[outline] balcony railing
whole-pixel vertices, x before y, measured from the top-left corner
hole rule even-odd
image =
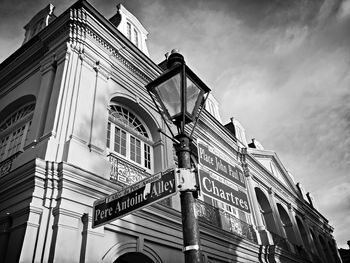
[[[22,152],[23,154],[23,150],[21,150],[17,152],[10,156],[4,160],[0,162],[0,177],[5,175],[5,174],[9,173],[12,167],[13,162],[15,158],[17,158]]]
[[[222,228],[220,211],[219,208],[217,208],[206,203],[197,199],[196,206],[198,214],[199,219],[202,221],[215,226],[219,228]]]
[[[280,247],[289,251],[290,251],[289,246],[288,246],[286,238],[283,237],[275,233],[270,231],[271,234],[274,242],[274,245]]]
[[[309,258],[307,256],[307,252],[305,250],[302,246],[293,244],[293,245],[295,249],[295,254],[296,254],[301,257],[307,259],[305,258]],[[316,258],[315,262],[320,262],[320,260]]]
[[[299,256],[300,257],[306,259],[308,258],[307,253],[303,247],[298,245],[296,245],[290,242],[288,242],[286,238],[282,237],[277,234],[270,231],[271,234],[274,242],[274,245],[284,249]],[[315,260],[315,262],[320,262],[316,260]],[[290,247],[291,245],[292,247],[292,248]]]
[[[146,170],[123,159],[112,153],[108,154],[109,160],[110,164],[111,162],[110,179],[112,181],[121,183],[125,185],[131,185],[136,183],[146,178],[151,176],[150,174],[146,172]]]
[[[257,238],[254,230],[252,226],[228,213],[221,209],[215,207],[202,201],[198,200],[197,199],[196,206],[198,212],[199,220],[208,224],[210,224],[227,231],[231,232],[235,234],[251,241],[257,243]]]

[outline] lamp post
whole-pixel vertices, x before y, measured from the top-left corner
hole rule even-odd
[[[178,157],[178,166],[183,183],[180,192],[181,208],[183,232],[183,250],[186,263],[201,262],[199,238],[198,222],[195,204],[195,197],[198,190],[196,185],[195,174],[191,169],[190,156],[190,146],[191,138],[201,111],[203,107],[210,90],[193,72],[185,63],[184,57],[174,49],[167,60],[167,70],[156,79],[146,85],[148,91],[162,117],[166,116],[170,120],[175,124],[178,130],[176,137],[168,126],[168,128],[177,143],[176,148],[176,153]],[[185,130],[186,124],[194,122],[191,133],[187,134]],[[163,115],[154,98],[155,96],[163,111]]]

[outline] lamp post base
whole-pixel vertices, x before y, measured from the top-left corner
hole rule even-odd
[[[199,243],[198,218],[197,214],[196,209],[195,199],[191,191],[185,191],[180,193],[181,205],[182,220],[183,232],[183,242],[184,246],[183,250],[185,258],[185,263],[200,263],[201,261],[200,245]]]

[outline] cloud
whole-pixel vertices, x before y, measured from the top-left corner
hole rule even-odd
[[[348,229],[348,225],[350,224],[350,180],[348,179],[347,181],[337,185],[329,187],[324,193],[317,195],[318,203],[317,201],[318,206],[323,208],[321,212],[329,215],[328,219],[329,219],[331,225],[336,225],[334,234],[336,234],[339,247],[347,248],[346,240],[349,240],[349,233],[344,229]]]
[[[349,17],[350,15],[350,0],[347,0],[343,2],[340,8],[338,16],[339,19],[345,19]]]

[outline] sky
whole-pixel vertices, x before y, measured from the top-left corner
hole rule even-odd
[[[254,137],[268,150],[275,151],[286,168],[294,177],[297,182],[301,182],[305,190],[313,194],[319,211],[326,217],[335,229],[334,234],[339,247],[348,248],[346,243],[350,238],[350,54],[350,1],[316,0],[218,0],[179,1],[165,0],[89,0],[107,19],[116,13],[116,4],[121,3],[138,18],[149,32],[147,43],[151,58],[157,63],[165,59],[164,54],[175,48],[184,55],[186,62],[197,75],[212,89],[212,93],[220,104],[220,112],[223,123],[228,123],[231,117],[238,119],[245,128],[248,142]],[[0,0],[0,63],[19,48],[24,38],[23,26],[30,20],[35,13],[51,2],[56,8],[54,14],[59,15],[75,1],[41,0],[34,1],[16,0]]]

